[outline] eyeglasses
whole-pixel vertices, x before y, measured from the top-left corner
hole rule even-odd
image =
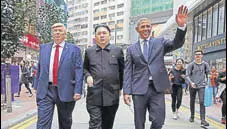
[[[197,55],[203,55],[201,54],[194,54]]]

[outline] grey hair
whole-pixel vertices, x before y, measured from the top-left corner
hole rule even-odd
[[[140,18],[137,22],[137,28],[141,23],[143,21],[147,21],[151,22],[150,19],[146,18]]]

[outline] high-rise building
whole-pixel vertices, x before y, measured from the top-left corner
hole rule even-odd
[[[67,30],[72,34],[76,44],[83,48],[86,48],[89,42],[91,42],[91,25],[91,4],[92,0],[69,0],[67,1],[68,11],[68,15],[69,15],[67,23]]]
[[[88,47],[94,44],[95,43],[94,36],[94,29],[96,25],[101,24],[105,24],[109,26],[111,30],[111,39],[110,43],[120,45],[126,44],[128,41],[127,37],[128,37],[128,25],[128,19],[129,11],[126,10],[128,9],[127,2],[129,1],[115,0],[68,0],[68,11],[69,15],[68,24],[68,29],[72,34],[76,42],[79,46]]]

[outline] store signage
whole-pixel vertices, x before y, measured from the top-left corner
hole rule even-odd
[[[30,34],[27,34],[20,39],[20,40],[24,46],[26,46],[33,49],[38,50],[39,49],[39,45],[40,43],[39,39],[34,36]]]
[[[226,39],[224,36],[223,38],[210,42],[203,44],[197,46],[197,49],[202,49],[203,50],[208,49],[214,47],[220,46],[221,45],[226,44]]]

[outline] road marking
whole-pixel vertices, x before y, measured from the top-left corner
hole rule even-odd
[[[28,127],[36,122],[37,122],[37,115],[36,115],[32,117],[14,126],[8,129],[24,129]]]
[[[206,121],[207,119],[208,123],[211,123],[209,124],[217,128],[218,129],[225,129],[225,126],[222,124],[218,122],[207,117],[206,116]],[[190,112],[189,108],[185,107],[186,106],[181,106],[180,110],[182,110],[182,111],[190,114]],[[200,114],[196,112],[195,113],[195,118],[200,119]],[[166,103],[171,104],[171,101],[170,100],[166,100]]]

